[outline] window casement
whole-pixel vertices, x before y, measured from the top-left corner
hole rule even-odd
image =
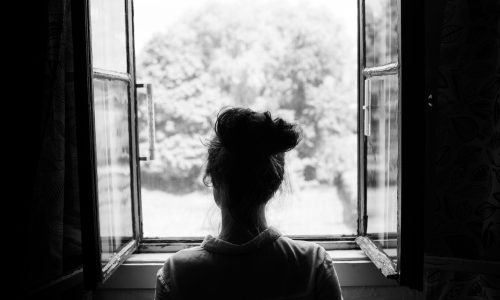
[[[73,8],[74,28],[75,36],[82,37],[75,40],[75,87],[78,92],[77,113],[80,159],[81,192],[82,236],[84,248],[84,278],[87,287],[94,288],[98,282],[104,282],[128,256],[137,250],[140,240],[140,215],[137,162],[135,80],[133,36],[133,13],[131,1],[117,0],[90,0],[75,4]]]
[[[358,72],[359,112],[359,169],[360,179],[358,203],[358,236],[355,241],[386,277],[397,278],[398,273],[396,249],[398,235],[398,222],[400,166],[399,154],[401,114],[399,108],[401,102],[399,74],[400,70],[398,41],[400,36],[399,17],[399,4],[397,0],[360,0],[358,5],[359,37],[358,47],[359,67]]]
[[[77,121],[81,155],[88,163],[81,167],[82,185],[82,224],[84,249],[84,275],[87,286],[92,288],[106,280],[131,254],[141,252],[172,252],[200,244],[202,237],[147,238],[143,237],[141,205],[141,163],[155,158],[155,143],[153,85],[135,81],[134,17],[132,0],[87,0],[73,7],[74,31],[84,39],[75,41],[77,59],[75,67],[79,102]],[[421,254],[415,249],[405,252],[419,224],[409,211],[419,206],[403,204],[411,187],[420,183],[404,184],[405,169],[416,165],[403,155],[409,146],[402,147],[403,136],[410,132],[405,113],[411,105],[403,106],[401,97],[416,87],[416,83],[404,84],[411,80],[402,71],[404,55],[401,50],[408,48],[401,33],[412,32],[409,27],[406,32],[400,21],[403,12],[412,9],[412,4],[402,4],[403,0],[358,0],[358,183],[357,234],[292,235],[291,238],[317,242],[328,250],[362,249],[385,276],[408,283],[399,276],[412,267],[408,260]],[[140,94],[145,96],[147,108],[148,143],[147,155],[140,153],[138,129],[141,115],[138,111]],[[407,232],[408,238],[400,239]],[[407,120],[416,121],[414,116]],[[421,180],[415,174],[414,179]]]

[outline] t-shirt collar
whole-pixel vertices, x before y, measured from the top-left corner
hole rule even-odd
[[[278,230],[273,227],[269,227],[258,235],[249,241],[243,244],[239,245],[228,242],[212,236],[211,235],[207,235],[201,245],[201,247],[210,252],[216,253],[227,254],[242,254],[249,253],[275,241],[281,234]]]

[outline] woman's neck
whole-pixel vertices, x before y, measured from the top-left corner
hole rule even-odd
[[[267,228],[267,223],[265,213],[265,205],[260,205],[256,210],[247,214],[246,217],[249,217],[244,223],[240,221],[235,220],[227,208],[221,208],[222,221],[221,231],[218,238],[234,244],[242,244],[252,239]]]

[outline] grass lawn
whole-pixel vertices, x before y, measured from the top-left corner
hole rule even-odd
[[[336,188],[331,186],[319,186],[300,190],[293,193],[282,193],[270,201],[267,207],[268,224],[274,226],[284,234],[291,235],[344,234],[356,234],[356,221],[355,217],[356,203],[344,203],[338,196]],[[207,234],[218,235],[220,220],[220,213],[218,208],[215,204],[210,189],[206,193],[200,192],[194,192],[182,195],[176,195],[157,190],[150,190],[142,188],[142,197],[143,228],[145,237],[202,237]]]

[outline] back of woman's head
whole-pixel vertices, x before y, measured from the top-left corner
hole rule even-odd
[[[212,184],[216,190],[224,196],[224,204],[234,212],[244,212],[248,209],[266,203],[273,196],[280,186],[284,178],[284,153],[294,148],[300,140],[300,135],[295,125],[287,122],[280,118],[272,119],[270,112],[259,113],[243,108],[230,108],[220,112],[215,123],[215,135],[210,142],[208,152],[208,161],[205,175],[205,179],[210,178]]]

